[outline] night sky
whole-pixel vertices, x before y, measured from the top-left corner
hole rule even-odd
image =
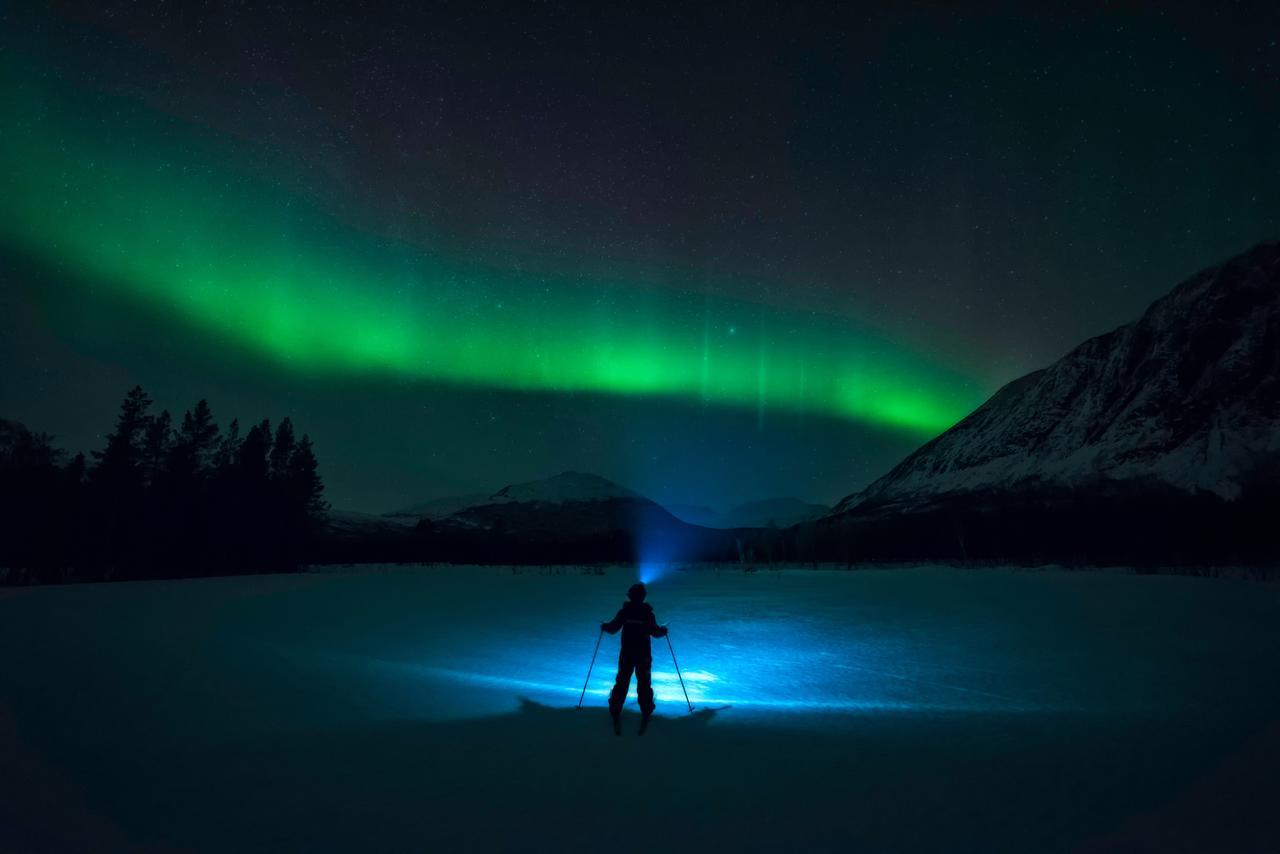
[[[71,451],[99,447],[124,391],[137,382],[177,412],[206,396],[222,421],[288,416],[313,436],[334,507],[373,511],[577,469],[610,477],[661,500],[722,506],[778,494],[830,502],[865,484],[1015,377],[1052,361],[1080,341],[1130,320],[1183,277],[1280,231],[1280,6],[1207,4],[1181,11],[1129,4],[1090,11],[1032,4],[940,4],[743,10],[579,11],[559,5],[414,4],[391,12],[367,6],[172,3],[121,6],[6,4],[0,20],[0,415],[52,433]]]

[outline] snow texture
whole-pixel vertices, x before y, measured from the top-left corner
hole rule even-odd
[[[1277,850],[1277,784],[1280,602],[1268,588],[1225,581],[1087,573],[944,570],[735,572],[673,571],[650,586],[650,600],[671,635],[696,712],[688,713],[665,641],[653,646],[659,716],[642,739],[631,702],[621,738],[612,736],[604,706],[619,642],[605,636],[581,711],[575,710],[600,623],[615,612],[634,571],[382,567],[317,574],[0,590],[0,768],[0,850],[602,850],[617,851],[808,850],[876,851]]]

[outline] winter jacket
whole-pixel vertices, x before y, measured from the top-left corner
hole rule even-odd
[[[665,637],[668,629],[658,625],[653,609],[648,603],[642,602],[626,601],[613,619],[601,626],[602,630],[611,634],[622,631],[621,646],[622,655],[650,657],[650,637]]]

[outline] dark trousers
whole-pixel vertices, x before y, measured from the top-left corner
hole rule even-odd
[[[620,655],[616,680],[609,698],[609,709],[611,714],[615,716],[619,715],[626,699],[633,670],[636,677],[638,701],[642,714],[646,716],[653,714],[655,706],[654,695],[651,683],[651,655],[629,655],[625,652]]]

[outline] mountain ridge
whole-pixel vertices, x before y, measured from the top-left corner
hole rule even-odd
[[[1057,362],[1009,382],[961,422],[921,447],[872,484],[838,503],[830,515],[839,516],[866,506],[908,504],[948,495],[1027,487],[1037,482],[1063,488],[1106,480],[1134,480],[1151,477],[1186,492],[1207,491],[1226,499],[1237,497],[1252,468],[1280,447],[1280,242],[1265,242],[1221,264],[1198,272],[1152,303],[1139,319],[1081,343]]]

